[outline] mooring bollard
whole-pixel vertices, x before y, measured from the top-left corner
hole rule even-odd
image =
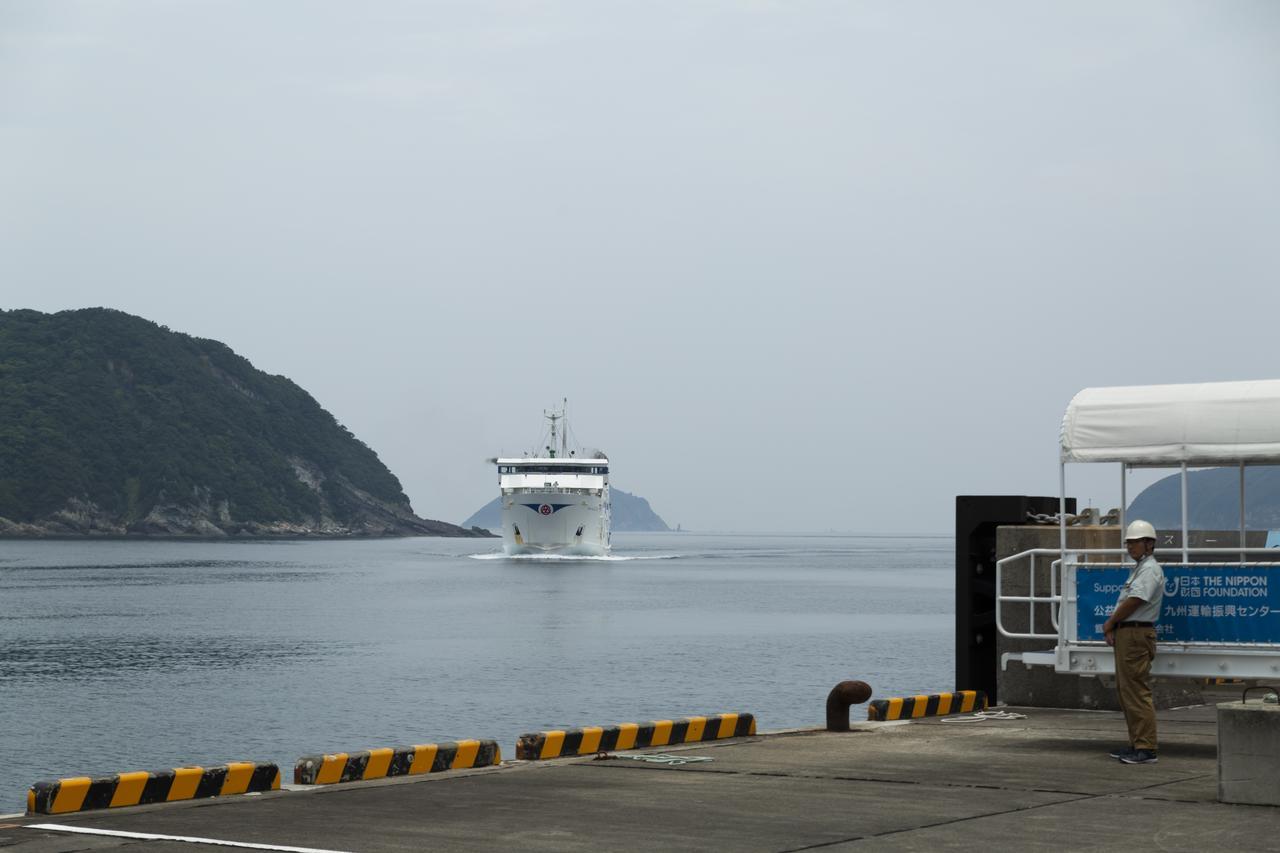
[[[829,693],[826,703],[826,730],[836,732],[850,732],[849,707],[866,701],[872,696],[872,688],[865,681],[847,680],[836,685]]]

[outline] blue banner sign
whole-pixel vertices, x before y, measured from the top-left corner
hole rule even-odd
[[[1166,582],[1160,617],[1156,629],[1158,642],[1273,643],[1280,643],[1280,566],[1189,566],[1163,565]],[[1116,605],[1120,590],[1128,577],[1128,569],[1114,567],[1096,568],[1081,564],[1076,566],[1078,640],[1104,640],[1102,627]]]

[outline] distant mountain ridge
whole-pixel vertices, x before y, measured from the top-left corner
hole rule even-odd
[[[612,507],[612,531],[617,532],[658,532],[671,530],[664,520],[653,511],[647,499],[610,487],[610,500]],[[497,497],[491,501],[463,522],[464,527],[476,526],[497,532],[501,527],[501,498]]]
[[[95,308],[48,314],[30,310],[0,311],[0,536],[114,535],[225,536],[487,535],[414,515],[398,480],[374,454],[292,380],[264,373],[220,342],[192,337],[117,310]]]
[[[1204,530],[1234,530],[1239,528],[1239,469],[1233,467],[1200,470],[1188,472],[1188,522],[1190,528]],[[1252,529],[1280,529],[1280,466],[1258,466],[1245,468],[1245,487],[1246,525]],[[1181,474],[1174,474],[1160,480],[1143,490],[1132,502],[1126,512],[1128,518],[1143,518],[1161,529],[1181,529]]]

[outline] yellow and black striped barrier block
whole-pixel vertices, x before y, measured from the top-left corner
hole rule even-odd
[[[492,766],[501,764],[501,752],[496,740],[462,740],[438,744],[424,744],[405,747],[373,749],[361,752],[304,756],[294,765],[294,784],[333,784],[398,776],[415,775],[458,769]]]
[[[54,814],[278,790],[280,786],[280,770],[275,763],[232,762],[225,765],[206,768],[195,766],[166,770],[129,772],[101,778],[75,777],[49,782],[38,782],[28,791],[28,814]]]
[[[983,691],[956,691],[956,692],[876,700],[868,704],[868,721],[882,721],[919,718],[969,712],[987,709],[987,697]]]
[[[567,730],[546,731],[521,735],[518,740],[516,754],[518,759],[527,760],[549,759],[558,757],[714,740],[754,735],[756,730],[754,715],[743,713],[689,718],[676,721],[667,720],[644,723],[626,723],[609,727],[589,727]]]

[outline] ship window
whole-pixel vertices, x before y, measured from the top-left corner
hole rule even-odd
[[[538,474],[557,475],[588,475],[607,476],[609,470],[607,466],[530,465],[506,465],[497,467],[500,474],[509,474],[532,475]]]
[[[534,465],[526,465],[522,466],[513,466],[512,473],[531,474],[569,474],[604,473],[607,469],[602,470],[588,466]]]

